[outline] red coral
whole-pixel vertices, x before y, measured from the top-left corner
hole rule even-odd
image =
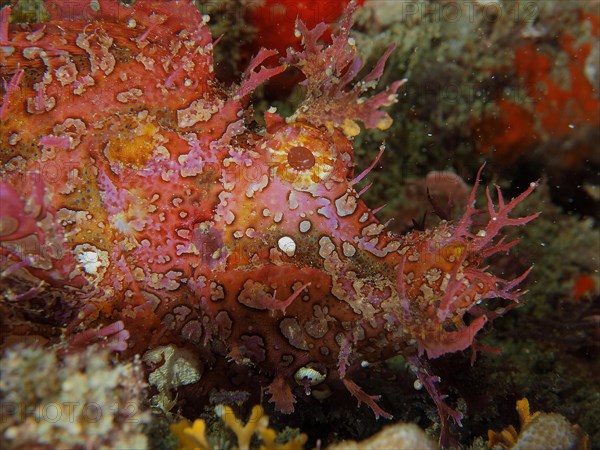
[[[514,53],[513,66],[518,83],[516,90],[527,95],[518,101],[502,98],[496,100],[497,112],[486,115],[480,125],[482,136],[479,148],[481,152],[488,153],[494,149],[496,159],[508,164],[530,151],[541,142],[562,140],[581,132],[582,127],[600,128],[600,102],[595,88],[586,74],[586,62],[592,50],[592,42],[578,43],[574,36],[564,33],[559,38],[559,47],[553,51],[534,43],[527,43],[518,47]],[[561,167],[571,169],[580,169],[594,149],[587,145],[568,146],[560,157]],[[592,14],[582,14],[579,21],[591,23],[592,35],[597,36],[599,18]],[[566,59],[562,80],[556,76],[559,56]]]
[[[594,94],[595,90],[585,74],[585,62],[591,50],[591,44],[584,44],[580,47],[574,46],[575,38],[565,33],[561,38],[561,50],[568,56],[567,69],[570,79],[567,85],[558,82],[552,78],[552,66],[549,56],[540,51],[532,44],[523,46],[515,52],[515,62],[517,75],[523,79],[530,98],[534,100],[536,116],[540,118],[542,128],[554,138],[560,138],[572,132],[573,127],[587,124],[591,125],[600,126],[600,103]]]
[[[251,4],[247,14],[247,18],[251,24],[255,26],[257,35],[256,44],[277,50],[282,54],[289,48],[300,48],[299,38],[294,33],[296,20],[300,19],[311,28],[322,22],[329,23],[336,21],[344,10],[348,0],[327,0],[323,1],[305,0],[265,0],[259,3]],[[361,5],[365,0],[357,0],[356,4]]]
[[[533,113],[523,107],[505,99],[501,99],[496,102],[499,114],[491,116],[486,116],[480,125],[481,139],[479,143],[479,151],[487,154],[493,151],[495,158],[508,164],[522,156],[532,149],[539,139],[535,130],[535,119]]]

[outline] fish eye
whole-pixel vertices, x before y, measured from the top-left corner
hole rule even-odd
[[[306,170],[310,169],[315,165],[316,161],[315,157],[310,149],[306,147],[302,146],[296,146],[291,148],[288,152],[287,156],[288,164],[292,167],[297,170]]]
[[[280,128],[265,139],[264,144],[267,148],[274,172],[278,177],[294,185],[296,189],[303,191],[310,191],[331,177],[336,165],[337,156],[332,139],[328,135],[317,128],[305,123],[296,122]]]

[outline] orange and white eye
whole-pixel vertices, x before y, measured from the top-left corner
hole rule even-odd
[[[288,182],[293,184],[297,190],[309,191],[313,187],[327,180],[335,168],[336,157],[332,142],[318,129],[304,123],[294,123],[281,128],[266,140],[272,169],[274,174]]]

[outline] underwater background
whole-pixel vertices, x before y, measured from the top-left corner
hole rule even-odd
[[[538,439],[529,448],[600,448],[600,39],[600,2],[552,0],[367,0],[358,4],[351,33],[366,68],[373,67],[392,42],[396,44],[383,73],[378,91],[399,79],[408,79],[398,92],[398,102],[385,109],[394,122],[387,130],[363,130],[353,141],[358,170],[369,166],[383,140],[387,150],[357,190],[373,184],[360,198],[373,207],[383,206],[377,217],[396,233],[405,234],[417,226],[430,228],[440,223],[440,209],[457,221],[464,212],[478,169],[484,164],[482,185],[500,185],[506,199],[514,198],[539,179],[539,187],[518,205],[514,215],[541,214],[527,225],[506,231],[509,240],[521,240],[509,254],[495,254],[489,263],[503,278],[512,279],[534,266],[521,288],[527,290],[517,306],[480,332],[480,349],[447,354],[430,361],[448,403],[463,414],[462,427],[451,424],[452,446],[470,449],[511,448],[522,439]],[[441,428],[435,404],[416,380],[407,358],[398,356],[366,369],[355,378],[366,392],[381,394],[380,404],[394,420],[377,420],[369,409],[352,398],[297,403],[292,415],[277,414],[270,403],[259,409],[243,395],[216,395],[192,417],[189,395],[184,402],[185,383],[173,384],[172,405],[167,409],[148,402],[159,390],[139,358],[121,361],[109,352],[92,349],[71,355],[52,348],[36,336],[23,336],[10,321],[25,320],[14,308],[9,285],[0,284],[2,324],[0,439],[3,448],[153,448],[325,448],[341,441],[363,441],[394,422],[418,425],[370,443],[345,442],[334,448],[436,448]],[[300,46],[294,31],[297,16],[311,28],[322,21],[335,24],[345,7],[346,1],[224,0],[196,2],[215,38],[222,36],[215,48],[215,76],[226,85],[235,82],[261,47],[275,48],[284,56],[287,46]],[[263,127],[265,112],[274,106],[283,118],[292,115],[304,97],[301,72],[285,71],[254,91],[252,99],[256,127]],[[19,1],[10,15],[11,23],[35,23],[50,20],[43,1]],[[64,408],[76,399],[99,405],[97,411]],[[131,407],[131,414],[110,408],[116,400]],[[62,405],[59,420],[49,405]],[[479,203],[484,204],[484,190],[478,193]],[[494,433],[513,426],[504,436]]]

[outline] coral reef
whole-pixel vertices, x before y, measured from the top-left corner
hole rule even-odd
[[[142,427],[149,419],[149,412],[144,408],[145,386],[144,376],[140,361],[136,359],[127,363],[113,362],[108,351],[93,346],[82,352],[60,357],[59,348],[52,349],[33,346],[15,345],[6,351],[0,362],[0,403],[2,410],[0,426],[0,445],[5,449],[58,448],[81,449],[85,448],[104,449],[126,448],[131,449],[147,449],[147,439]]]
[[[589,449],[589,438],[581,431],[577,425],[573,425],[563,416],[553,413],[536,412],[530,415],[529,401],[525,398],[518,401],[516,408],[519,414],[521,429],[519,434],[512,425],[500,432],[488,431],[488,446],[492,448],[513,449],[554,449],[558,450],[579,449]]]
[[[366,3],[359,12],[353,37],[372,61],[393,41],[398,46],[390,60],[390,68],[382,77],[387,83],[401,75],[409,79],[402,100],[390,111],[395,123],[385,137],[391,152],[382,160],[386,170],[374,173],[371,179],[373,186],[365,196],[368,202],[385,202],[389,205],[380,215],[384,221],[391,219],[405,207],[404,185],[412,179],[421,178],[431,170],[453,170],[466,180],[483,159],[491,159],[498,175],[517,182],[546,175],[551,177],[552,198],[567,210],[583,212],[598,218],[599,201],[587,192],[586,185],[598,186],[599,152],[595,151],[599,128],[598,55],[600,48],[597,37],[600,16],[597,1],[436,1],[424,0],[405,2],[375,0]],[[367,152],[383,134],[359,136],[356,147],[358,161],[367,164],[371,159]]]
[[[414,424],[398,423],[386,427],[381,431],[375,435],[361,442],[351,441],[344,441],[327,447],[327,450],[358,450],[381,449],[410,450],[418,449],[423,450],[434,450],[438,448],[436,444],[426,435],[424,431]]]
[[[157,347],[147,351],[143,356],[143,361],[153,369],[148,378],[149,385],[155,386],[158,393],[150,399],[152,405],[159,408],[165,412],[170,411],[176,402],[173,397],[173,393],[180,386],[191,384],[197,382],[201,377],[201,368],[194,355],[189,350],[177,348],[176,346],[171,345]]]
[[[261,47],[272,48],[266,45],[259,45],[256,25],[246,17],[245,11],[257,3],[252,0],[223,0],[221,1],[195,1],[195,4],[203,15],[210,17],[209,25],[212,36],[219,38],[216,42],[217,49],[214,53],[214,69],[217,76],[220,80],[230,83],[237,81],[240,72],[246,67],[253,56],[258,53]]]
[[[274,429],[268,427],[269,417],[265,415],[262,407],[258,405],[254,407],[246,424],[240,422],[230,407],[219,404],[215,409],[216,414],[235,435],[235,444],[220,444],[220,448],[236,448],[240,450],[248,450],[251,446],[252,436],[260,436],[260,442],[256,448],[263,450],[302,450],[307,440],[306,434],[300,434],[283,442]],[[327,450],[381,449],[386,448],[401,450],[421,449],[425,450],[438,448],[432,440],[415,424],[398,423],[386,427],[375,435],[361,442],[347,440],[328,446]],[[192,424],[186,418],[170,426],[171,430],[179,438],[179,448],[184,449],[198,448],[202,450],[213,450],[217,437],[211,433],[207,437],[207,425],[205,419],[196,419]]]
[[[534,280],[528,287],[529,301],[522,307],[529,313],[535,312],[536,316],[540,317],[544,311],[548,311],[555,307],[554,301],[561,299],[573,302],[587,297],[588,301],[600,294],[600,259],[597,251],[600,247],[600,233],[598,233],[598,222],[592,217],[564,214],[561,208],[552,202],[551,190],[548,179],[543,179],[540,186],[529,200],[529,206],[544,211],[531,227],[522,229],[518,236],[521,239],[519,249],[515,254],[518,260],[525,256],[528,260],[517,264],[526,266],[531,261],[536,261]],[[576,284],[582,275],[586,275],[592,279],[588,283],[588,289],[577,295]],[[560,239],[548,238],[553,236],[560,236]]]
[[[214,409],[217,415],[234,434],[236,439],[237,449],[242,450],[249,450],[253,435],[259,435],[261,440],[260,450],[301,450],[307,439],[306,434],[300,434],[284,443],[280,443],[277,434],[273,429],[268,427],[269,417],[264,414],[263,408],[259,405],[254,406],[246,424],[242,423],[236,416],[231,407],[224,405],[219,405]],[[202,419],[197,419],[191,424],[184,418],[183,420],[171,426],[171,430],[179,439],[181,449],[201,448],[199,450],[213,450],[214,446],[209,441],[206,435],[206,422]]]

